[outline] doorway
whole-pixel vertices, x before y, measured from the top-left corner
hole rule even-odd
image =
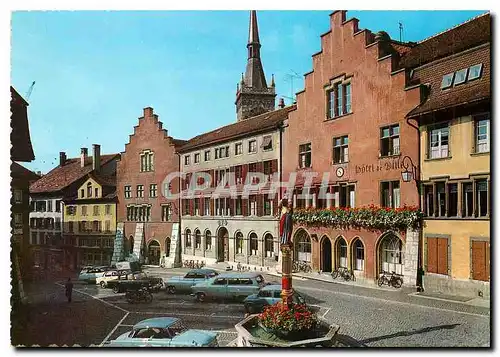
[[[218,262],[229,261],[229,234],[226,228],[223,227],[219,229],[217,243],[217,260]]]
[[[324,272],[331,272],[332,270],[332,247],[330,239],[326,236],[324,236],[322,240],[321,247],[321,259],[322,257],[321,266],[321,270]]]

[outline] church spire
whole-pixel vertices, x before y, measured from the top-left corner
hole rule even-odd
[[[250,14],[250,22],[248,45],[255,43],[260,45],[258,30],[257,20],[256,11],[252,10]]]
[[[260,49],[261,45],[259,39],[256,10],[252,10],[250,14],[249,37],[247,46],[248,52],[248,59],[245,76],[245,83],[249,86],[256,89],[263,89],[267,88],[267,85],[262,66],[260,56]]]

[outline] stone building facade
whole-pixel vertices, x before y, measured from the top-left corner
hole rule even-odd
[[[148,107],[143,110],[143,116],[139,118],[139,122],[125,147],[117,166],[117,196],[118,200],[117,213],[117,240],[125,238],[124,252],[117,252],[117,257],[123,256],[149,264],[159,265],[163,256],[167,256],[164,263],[168,266],[174,266],[179,227],[179,199],[166,197],[165,192],[164,182],[168,174],[179,172],[179,157],[176,153],[177,148],[182,145],[185,141],[172,138],[164,128],[152,108]],[[179,179],[170,181],[170,191],[174,194],[179,192]]]
[[[419,206],[419,196],[415,182],[402,182],[402,171],[411,162],[418,166],[418,126],[411,126],[404,116],[420,102],[419,87],[407,87],[407,72],[399,67],[400,59],[411,49],[413,45],[392,40],[385,32],[374,33],[358,28],[358,19],[346,19],[346,11],[335,11],[330,16],[331,30],[321,35],[321,51],[313,55],[313,70],[305,75],[305,89],[297,94],[297,110],[290,112],[284,137],[283,174],[286,180],[296,175],[294,191],[285,193],[293,201],[294,211],[342,208],[350,210],[369,205],[381,206],[389,210],[396,210],[406,206]],[[414,286],[417,278],[418,254],[420,232],[412,229],[370,229],[325,226],[319,223],[312,225],[295,224],[293,236],[295,260],[304,261],[315,271],[330,272],[340,267],[352,270],[359,281],[374,282],[382,271],[395,272],[402,275],[406,285]],[[320,196],[322,187],[326,195]],[[307,190],[309,179],[311,188]]]

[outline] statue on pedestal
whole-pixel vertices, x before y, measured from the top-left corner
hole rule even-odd
[[[281,296],[283,302],[290,306],[292,305],[293,288],[292,287],[292,262],[291,239],[293,228],[293,221],[292,217],[293,211],[286,198],[283,198],[279,206],[279,210],[281,215],[279,225],[279,232],[282,257],[282,291]]]
[[[292,244],[291,239],[293,228],[292,211],[292,207],[290,207],[287,199],[283,198],[279,206],[279,210],[281,215],[280,220],[279,228],[280,242],[281,245],[288,245]]]

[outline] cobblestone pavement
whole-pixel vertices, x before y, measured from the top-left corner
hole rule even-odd
[[[447,301],[420,298],[404,292],[373,289],[305,279],[294,279],[294,286],[317,311],[324,318],[339,325],[341,337],[348,345],[372,347],[440,347],[452,346],[471,347],[485,347],[490,345],[490,314],[488,308]],[[71,345],[75,343],[86,346],[93,344],[99,345],[131,329],[133,324],[148,317],[173,316],[180,317],[188,328],[210,329],[220,332],[219,343],[223,347],[236,337],[234,325],[244,318],[243,304],[232,302],[217,302],[197,303],[190,295],[170,295],[164,291],[154,294],[154,301],[150,304],[127,304],[122,294],[113,294],[109,289],[83,284],[75,284],[74,303],[68,304],[64,299],[64,289],[59,285],[48,283],[41,287],[43,294],[30,294],[32,302],[25,311],[14,318],[12,338],[14,344],[38,344],[44,346],[54,343]],[[154,269],[150,272],[165,279],[173,275],[183,275],[188,269]],[[279,277],[267,276],[269,281],[278,281]]]

